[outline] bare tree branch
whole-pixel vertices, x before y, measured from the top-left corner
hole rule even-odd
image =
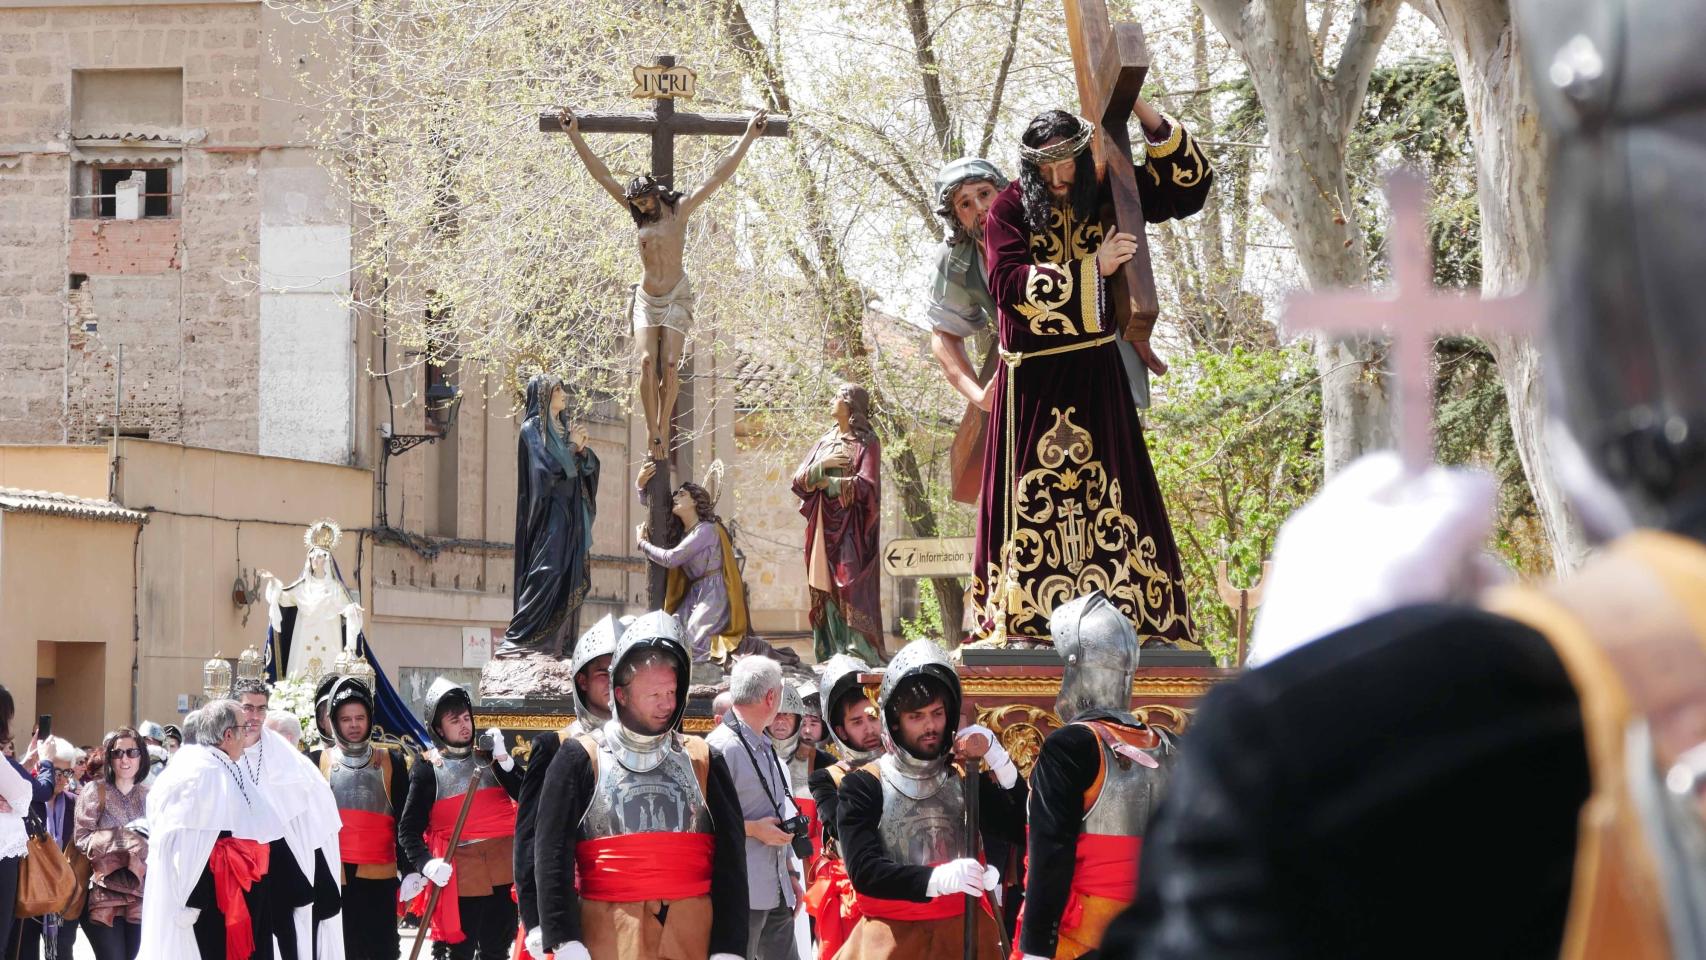
[[[1331,82],[1333,92],[1337,100],[1340,139],[1347,137],[1361,111],[1362,105],[1379,52],[1395,22],[1402,4],[1400,0],[1362,0],[1354,15]]]
[[[1242,57],[1245,53],[1246,37],[1244,18],[1245,12],[1252,0],[1196,0],[1197,7],[1206,15],[1229,45]]]
[[[987,157],[991,147],[1010,69],[1018,42],[1024,0],[1014,0],[1008,38],[998,70],[979,142],[978,156]]]
[[[955,132],[941,83],[940,69],[935,56],[924,0],[901,0],[914,47],[915,59],[918,65],[922,90],[934,132],[944,160],[954,158],[960,151],[959,138]]]
[[[933,207],[917,190],[902,182],[891,170],[843,140],[837,138],[821,127],[808,127],[812,135],[822,140],[879,179],[899,197],[904,199],[914,212],[927,223],[933,222],[936,217]]]

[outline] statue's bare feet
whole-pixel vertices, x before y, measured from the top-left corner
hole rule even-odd
[[[660,434],[653,433],[650,437],[650,451],[653,459],[661,460],[665,459],[666,449],[664,438]]]

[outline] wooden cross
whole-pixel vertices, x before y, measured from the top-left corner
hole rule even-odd
[[[651,175],[667,189],[674,189],[675,158],[674,143],[676,136],[743,136],[751,117],[745,115],[678,112],[670,89],[660,89],[652,111],[634,113],[576,112],[582,133],[618,133],[650,136]],[[649,517],[655,537],[668,527],[671,504],[671,457],[656,461],[657,467],[648,491]],[[649,564],[648,603],[654,610],[663,607],[668,572],[656,564]],[[671,420],[684,420],[691,423],[693,400],[691,391],[684,389],[679,395]],[[565,133],[561,117],[557,112],[542,112],[538,118],[538,130],[549,133]],[[773,117],[768,119],[763,136],[787,136],[789,125],[786,117]],[[670,54],[657,57],[657,68],[665,73],[675,72],[676,58]],[[636,70],[636,80],[650,68]]]
[[[1151,62],[1141,26],[1133,21],[1111,24],[1105,0],[1064,0],[1067,28],[1082,113],[1099,127],[1093,144],[1097,169],[1111,190],[1113,226],[1136,237],[1136,253],[1111,279],[1110,291],[1117,327],[1128,341],[1148,341],[1159,311],[1128,124]]]
[[[1400,170],[1388,175],[1386,190],[1393,218],[1389,232],[1392,289],[1380,297],[1353,290],[1296,293],[1288,297],[1279,323],[1286,334],[1313,331],[1338,337],[1383,330],[1389,336],[1392,378],[1396,381],[1399,451],[1407,470],[1419,473],[1433,460],[1432,415],[1432,344],[1441,333],[1502,333],[1522,336],[1537,327],[1538,299],[1527,292],[1512,297],[1490,300],[1462,292],[1436,290],[1432,285],[1432,259],[1426,220],[1426,183],[1414,171]]]

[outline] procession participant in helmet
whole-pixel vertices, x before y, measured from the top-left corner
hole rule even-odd
[[[632,623],[618,641],[610,666],[613,718],[605,724],[602,743],[585,734],[561,742],[544,781],[535,822],[535,880],[541,924],[528,949],[537,956],[548,946],[559,960],[735,959],[747,954],[748,920],[744,822],[729,771],[700,738],[682,736],[677,729],[685,709],[691,659],[674,616],[655,610]]]
[[[1065,724],[1046,737],[1029,779],[1026,893],[1018,940],[1026,960],[1095,958],[1107,924],[1135,898],[1143,836],[1174,759],[1174,743],[1164,732],[1146,725],[1130,714],[1131,689],[1140,653],[1136,630],[1099,590],[1057,607],[1050,624],[1055,649],[1065,663],[1055,711]]]
[[[817,812],[817,805],[811,794],[809,783],[811,775],[820,769],[835,765],[835,758],[817,747],[818,738],[807,736],[809,723],[815,721],[818,730],[822,730],[815,703],[820,699],[815,686],[808,681],[794,682],[784,681],[779,711],[768,730],[777,754],[784,760],[789,776],[789,790],[796,806],[810,821],[810,835],[815,856],[822,849],[822,831]]]
[[[838,807],[838,838],[862,915],[836,956],[842,960],[959,956],[965,951],[963,913],[969,896],[981,898],[976,955],[987,960],[1002,960],[998,940],[1000,932],[987,891],[999,883],[998,871],[967,851],[974,848],[966,832],[964,778],[953,759],[983,758],[990,768],[978,781],[981,832],[1020,842],[1026,789],[1011,758],[987,728],[974,725],[958,731],[961,693],[958,675],[938,644],[924,638],[907,645],[886,668],[877,699],[886,754],[848,774],[842,782]]]
[[[859,675],[873,671],[868,664],[851,655],[839,654],[829,659],[819,679],[818,690],[825,728],[840,759],[809,774],[808,785],[821,827],[822,849],[808,869],[807,909],[813,919],[822,957],[833,957],[861,916],[854,898],[836,839],[839,789],[847,773],[879,757],[883,751],[879,714],[859,681]]]
[[[578,639],[571,654],[572,689],[570,696],[576,718],[561,729],[537,734],[530,743],[528,770],[521,785],[517,811],[514,850],[515,891],[522,929],[530,937],[539,929],[539,910],[535,882],[535,827],[540,794],[550,766],[562,742],[583,734],[602,742],[604,725],[609,721],[610,662],[616,643],[633,617],[618,618],[606,614]]]
[[[398,849],[398,815],[402,812],[408,793],[408,768],[401,750],[378,747],[373,741],[374,698],[365,683],[356,677],[342,677],[328,692],[328,712],[334,736],[326,748],[309,755],[329,784],[342,824],[339,839],[344,906],[342,911],[345,955],[351,960],[394,960],[400,947],[395,910],[401,887],[407,900],[420,892],[425,881]]]
[[[399,827],[399,843],[402,853],[427,881],[444,889],[429,921],[436,960],[497,960],[508,957],[516,929],[516,908],[511,896],[516,797],[522,775],[495,727],[476,737],[476,714],[468,690],[440,676],[430,687],[421,713],[437,750],[412,766],[407,800]],[[468,789],[476,790],[455,851],[447,846]],[[417,909],[423,910],[430,891],[420,890]]]
[[[330,715],[330,694],[340,677],[334,674],[328,674],[318,682],[314,695],[316,726],[321,744],[329,744],[335,742],[336,738]]]

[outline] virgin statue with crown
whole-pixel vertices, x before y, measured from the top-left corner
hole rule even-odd
[[[363,622],[362,610],[345,584],[332,553],[341,538],[341,528],[332,520],[320,520],[311,525],[303,538],[308,550],[300,577],[287,586],[267,570],[258,573],[264,583],[278,676],[314,682],[331,670],[341,650],[349,650],[354,657]]]

